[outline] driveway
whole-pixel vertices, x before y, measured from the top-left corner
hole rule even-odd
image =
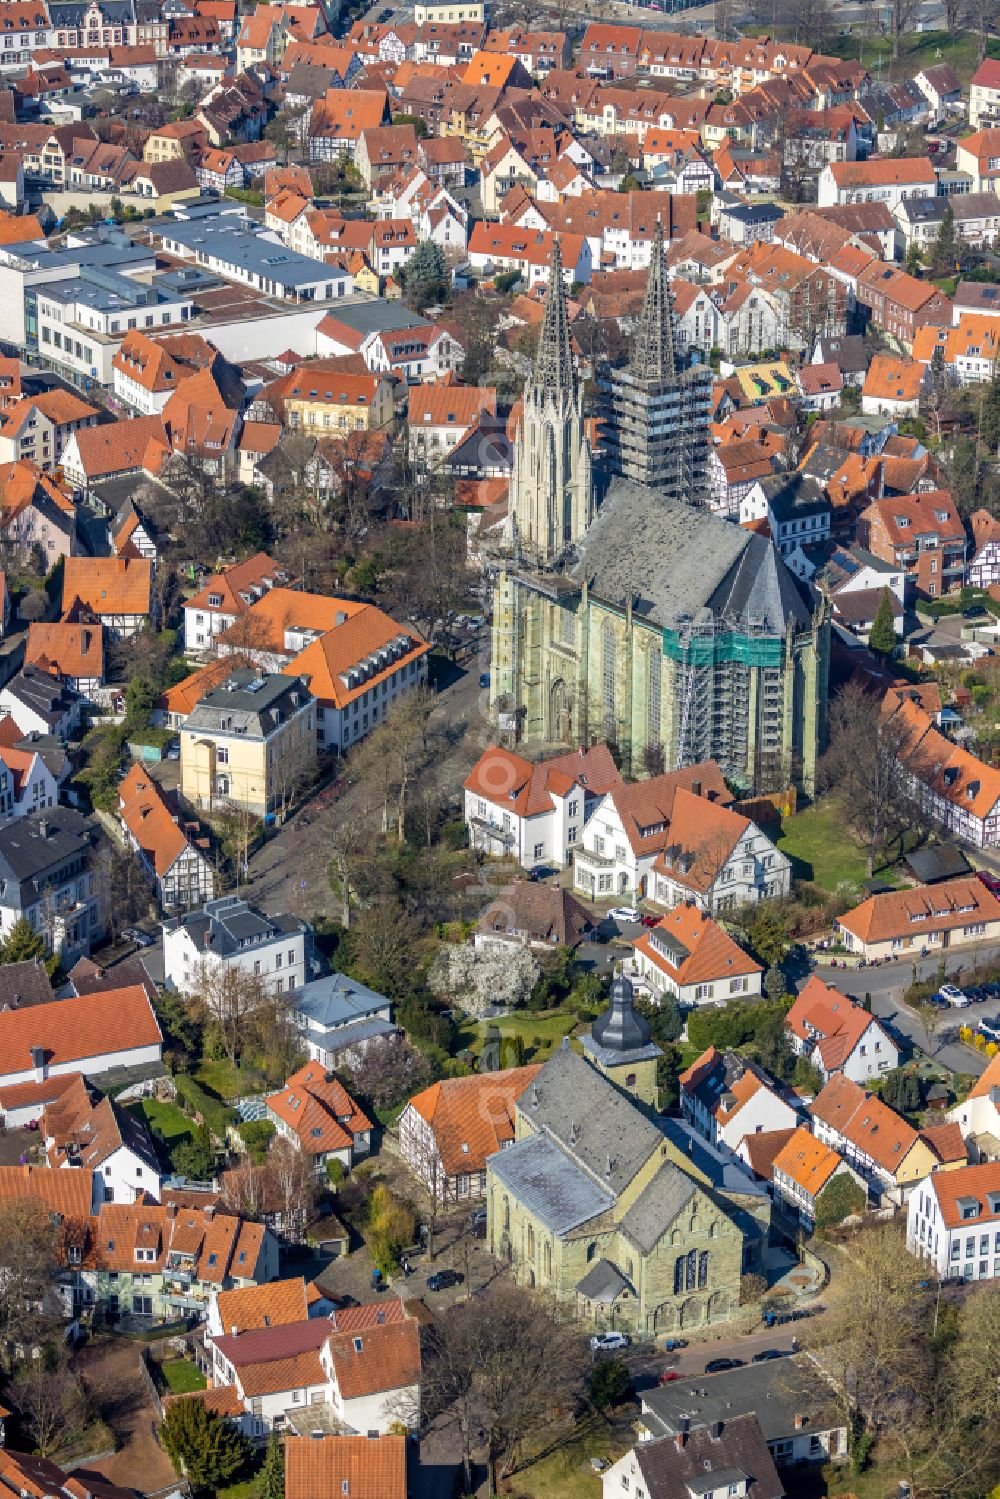
[[[173,1466],[153,1435],[158,1419],[141,1372],[139,1344],[121,1336],[98,1339],[82,1348],[74,1360],[96,1397],[103,1418],[115,1433],[118,1450],[108,1457],[86,1465],[87,1471],[103,1476],[108,1482],[143,1493],[159,1492],[177,1481]]]

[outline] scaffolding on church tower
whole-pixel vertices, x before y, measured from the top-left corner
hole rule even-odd
[[[707,488],[712,375],[709,368],[699,365],[679,368],[673,307],[665,259],[662,226],[657,220],[643,305],[628,367],[602,372],[601,381],[606,415],[605,438],[611,470],[688,504],[704,503]]]

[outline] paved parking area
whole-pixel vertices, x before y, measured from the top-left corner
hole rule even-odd
[[[983,1054],[959,1041],[959,1027],[969,1024],[974,1030],[980,1018],[1000,1014],[1000,998],[945,1012],[932,1038],[928,1040],[921,1018],[903,1002],[903,994],[912,979],[915,965],[919,979],[929,979],[937,974],[938,958],[916,963],[900,963],[876,969],[832,969],[822,966],[816,968],[817,975],[843,992],[863,1000],[866,993],[871,995],[873,1014],[884,1021],[915,1048],[951,1071],[981,1075],[988,1062]],[[976,968],[1000,962],[1000,951],[994,945],[945,953],[946,980],[962,986],[963,977]]]

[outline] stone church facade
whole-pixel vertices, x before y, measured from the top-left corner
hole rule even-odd
[[[626,773],[669,769],[714,758],[735,783],[754,790],[794,782],[811,792],[825,734],[830,612],[823,603],[811,608],[769,540],[712,515],[694,496],[617,476],[598,510],[592,511],[590,469],[581,457],[571,486],[554,491],[548,503],[566,520],[558,539],[545,548],[522,546],[521,537],[537,536],[538,516],[546,510],[542,478],[553,469],[532,445],[538,424],[522,421],[516,448],[515,475],[534,474],[533,484],[512,483],[510,546],[495,583],[490,706],[502,730],[520,741],[581,746],[604,738],[618,746]],[[578,452],[580,439],[580,390],[570,355],[561,277],[551,276],[536,368],[545,371],[546,450]],[[673,367],[670,300],[654,265],[650,273],[660,292],[649,300],[649,315],[663,326],[639,331],[640,345],[666,347],[655,383],[660,393],[688,377]],[[526,412],[543,400],[535,375],[526,388]],[[553,413],[566,409],[564,440],[553,435]]]
[[[595,1025],[586,1059],[565,1045],[550,1058],[516,1103],[514,1143],[487,1160],[487,1235],[492,1254],[510,1265],[517,1283],[547,1291],[593,1325],[647,1335],[688,1329],[729,1318],[739,1305],[742,1275],[763,1270],[770,1215],[766,1194],[751,1207],[729,1198],[679,1163],[679,1153],[644,1106],[630,1057],[644,1058],[649,1050],[648,1026],[631,1010],[631,986],[621,978],[614,983],[610,1010]]]

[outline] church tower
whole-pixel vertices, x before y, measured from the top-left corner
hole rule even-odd
[[[672,299],[665,265],[662,226],[658,219],[641,317],[633,339],[632,354],[627,368],[607,371],[603,379],[605,419],[604,435],[611,472],[652,487],[665,496],[693,504],[703,504],[707,493],[712,374],[707,364],[678,369]]]
[[[522,412],[515,441],[509,508],[513,548],[530,563],[550,565],[569,544],[582,538],[593,516],[593,478],[590,450],[584,432],[582,395],[573,362],[559,239],[553,249],[539,341],[533,370],[525,388]]]
[[[653,1111],[658,1107],[657,1063],[663,1052],[652,1040],[650,1026],[633,1008],[634,990],[631,981],[623,974],[613,978],[608,1008],[593,1023],[590,1035],[582,1038],[583,1051],[589,1061],[621,1089]]]

